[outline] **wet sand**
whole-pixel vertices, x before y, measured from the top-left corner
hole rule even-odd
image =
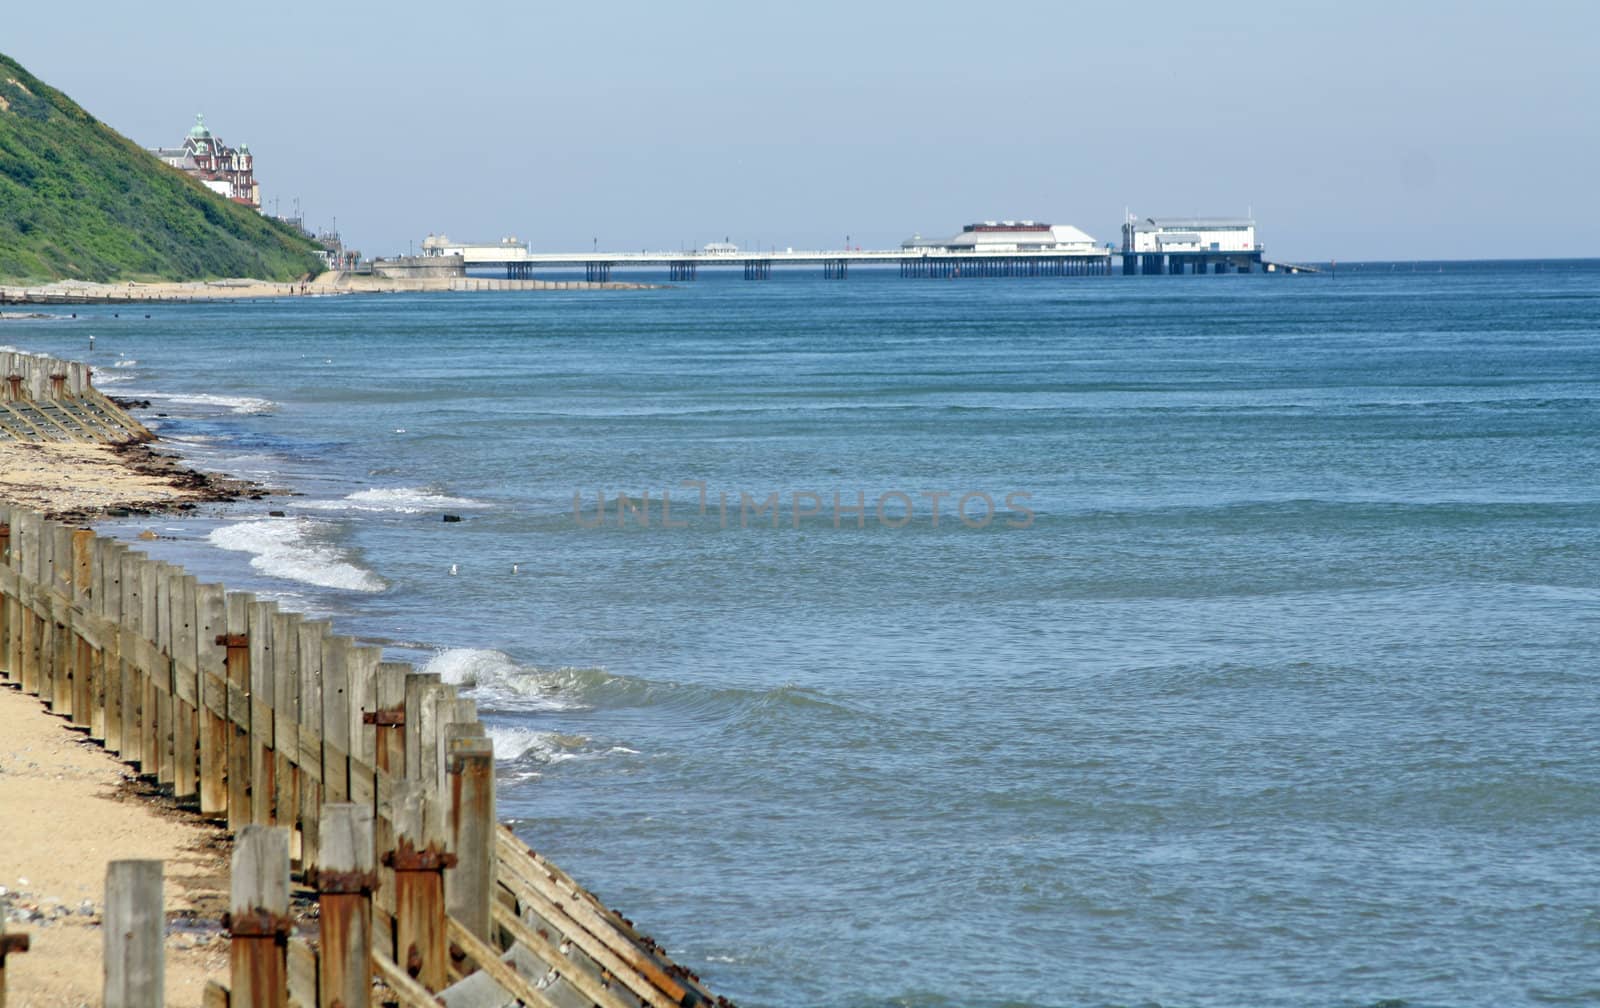
[[[109,445],[73,443],[34,443],[0,439],[0,500],[40,511],[47,516],[62,521],[81,521],[112,514],[193,510],[198,504],[266,494],[264,488],[186,468],[179,461],[144,444]]]

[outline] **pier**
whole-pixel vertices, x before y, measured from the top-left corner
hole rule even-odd
[[[466,246],[460,252],[463,269],[503,269],[508,279],[530,279],[536,270],[582,268],[588,282],[610,282],[614,270],[635,269],[666,270],[673,282],[694,281],[702,269],[740,269],[745,280],[770,280],[774,267],[818,266],[826,279],[847,280],[851,266],[898,266],[900,275],[907,278],[1112,276],[1112,253],[1105,249],[1069,253],[1025,250],[1016,251],[842,250],[703,251],[535,253],[520,247]]]
[[[1316,272],[1311,268],[1265,262],[1252,218],[1127,218],[1120,250],[1098,242],[1077,227],[1029,220],[984,221],[970,224],[953,237],[926,239],[918,234],[891,249],[845,249],[742,249],[728,241],[710,243],[698,250],[619,252],[535,252],[513,236],[486,243],[454,242],[443,235],[430,235],[422,242],[423,256],[405,260],[413,269],[502,270],[508,280],[530,280],[538,269],[582,269],[588,283],[609,283],[615,270],[636,269],[666,270],[672,282],[694,282],[702,269],[741,269],[744,280],[770,280],[774,267],[819,267],[825,280],[846,280],[853,266],[897,267],[901,277],[918,279],[1097,277],[1115,276],[1114,259],[1120,254],[1122,276],[1169,276],[1274,272]]]
[[[588,283],[610,283],[615,270],[634,269],[665,270],[673,282],[696,281],[701,269],[740,269],[745,280],[762,281],[771,279],[774,267],[819,266],[825,279],[847,280],[852,266],[898,266],[900,275],[907,278],[1112,276],[1112,253],[1109,247],[1097,247],[1086,235],[1069,245],[1042,241],[1031,233],[1050,228],[1037,224],[1027,230],[1034,243],[940,244],[913,240],[895,249],[743,250],[728,242],[716,242],[697,250],[621,252],[579,252],[537,253],[511,235],[496,242],[454,242],[443,235],[430,235],[422,241],[422,255],[393,261],[419,272],[451,271],[457,276],[469,270],[502,269],[507,280],[531,280],[536,270],[582,268]]]

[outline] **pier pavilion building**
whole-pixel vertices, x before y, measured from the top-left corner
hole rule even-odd
[[[986,221],[968,225],[955,237],[939,239],[925,239],[919,234],[903,242],[901,246],[905,251],[977,253],[1059,252],[1065,254],[1086,254],[1096,251],[1096,240],[1081,230],[1071,225],[1053,225],[1027,220],[1008,220],[1004,221]]]

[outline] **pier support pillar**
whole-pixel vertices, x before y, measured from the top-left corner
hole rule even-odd
[[[612,264],[604,262],[591,262],[585,264],[586,278],[587,282],[595,282],[604,283],[610,281]]]
[[[744,261],[744,280],[766,280],[770,278],[771,264],[770,260],[749,259]]]
[[[671,280],[676,282],[687,281],[692,281],[696,279],[696,264],[691,261],[676,261],[669,264],[669,275]]]
[[[847,279],[848,261],[843,259],[824,260],[823,266],[824,278],[840,280]]]

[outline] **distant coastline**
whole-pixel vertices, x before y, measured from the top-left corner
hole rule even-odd
[[[651,290],[659,285],[636,283],[539,280],[510,280],[476,277],[395,279],[330,270],[307,282],[283,283],[245,278],[202,281],[102,283],[77,280],[64,280],[45,283],[0,285],[0,305],[143,304],[155,303],[214,302],[307,296],[427,292],[578,290]]]

